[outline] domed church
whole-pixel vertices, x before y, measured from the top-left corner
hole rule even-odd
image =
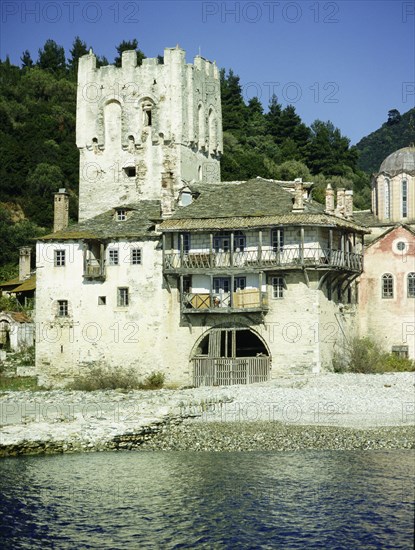
[[[371,229],[371,234],[365,237],[365,252],[364,269],[359,282],[359,315],[361,336],[374,336],[386,351],[391,351],[400,356],[414,358],[415,354],[415,146],[410,146],[398,150],[389,155],[382,163],[378,172],[373,175],[372,186],[372,212],[354,213],[354,218]]]

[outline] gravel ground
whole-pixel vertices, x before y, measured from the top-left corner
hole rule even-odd
[[[58,390],[43,392],[0,392],[0,455],[48,452],[88,451],[125,448],[192,450],[257,450],[414,448],[415,402],[415,373],[395,373],[382,375],[332,374],[282,377],[264,384],[192,389],[122,392],[116,391],[81,392]]]

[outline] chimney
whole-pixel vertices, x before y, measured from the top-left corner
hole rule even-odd
[[[301,178],[299,178],[295,180],[294,187],[294,202],[292,211],[295,212],[303,212],[304,210],[304,195],[303,186]]]
[[[345,194],[344,213],[346,218],[348,218],[348,219],[353,217],[353,190],[347,190],[346,189]]]
[[[54,194],[54,223],[53,232],[59,231],[68,227],[68,216],[69,200],[69,196],[65,188],[61,188],[58,192]]]
[[[325,203],[325,212],[329,214],[334,214],[335,209],[334,196],[334,191],[332,188],[330,183],[328,183],[326,188]]]
[[[163,219],[171,217],[175,210],[174,205],[174,187],[173,172],[163,172],[162,175],[161,205],[161,216]]]
[[[22,281],[30,277],[31,269],[31,247],[19,247],[19,281]]]
[[[345,189],[340,187],[337,191],[337,203],[335,213],[336,216],[344,217],[345,209]]]

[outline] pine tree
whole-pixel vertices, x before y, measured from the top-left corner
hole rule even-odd
[[[136,50],[137,54],[137,64],[140,65],[142,64],[142,61],[145,57],[144,53],[138,48],[138,43],[137,39],[134,39],[130,41],[122,41],[116,48],[118,55],[115,57],[114,62],[117,67],[121,67],[122,52],[129,50]]]
[[[57,75],[61,75],[66,71],[66,67],[65,52],[63,47],[58,45],[54,40],[48,39],[45,43],[43,49],[39,49],[39,55],[38,59],[37,64],[40,68],[48,71],[53,73]]]
[[[68,61],[68,65],[69,71],[72,76],[76,77],[78,69],[79,58],[87,54],[89,50],[85,42],[81,40],[77,35],[73,43],[72,48],[70,51],[71,56]]]

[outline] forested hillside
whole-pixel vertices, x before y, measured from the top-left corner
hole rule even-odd
[[[410,145],[415,143],[415,108],[414,108],[401,115],[398,110],[393,109],[388,112],[388,119],[379,129],[362,139],[356,146],[359,152],[359,159],[358,164],[361,169],[369,173],[378,171],[381,163],[387,156],[396,150]]]
[[[76,78],[78,58],[89,51],[89,46],[77,36],[67,56],[63,48],[50,39],[39,51],[35,62],[27,49],[22,54],[20,67],[12,65],[8,59],[0,61],[0,152],[2,160],[0,167],[0,231],[2,242],[0,253],[0,280],[11,274],[17,261],[17,247],[27,243],[34,235],[50,230],[52,222],[53,192],[64,186],[70,194],[70,219],[76,222],[78,186],[78,151],[75,144]],[[239,77],[231,71],[221,70],[221,81],[224,140],[224,154],[222,160],[222,180],[238,180],[258,176],[280,179],[291,179],[298,177],[316,182],[314,199],[323,201],[325,184],[330,181],[335,186],[344,186],[355,190],[355,205],[359,208],[369,207],[369,175],[359,168],[359,152],[333,123],[317,120],[309,127],[304,124],[292,105],[283,107],[274,96],[265,110],[258,98],[252,98],[247,105],[243,99]],[[116,65],[120,66],[122,50],[137,49],[140,64],[145,55],[134,40],[123,42],[114,48]],[[107,59],[98,57],[98,65],[109,64]],[[392,151],[398,147],[391,143]]]

